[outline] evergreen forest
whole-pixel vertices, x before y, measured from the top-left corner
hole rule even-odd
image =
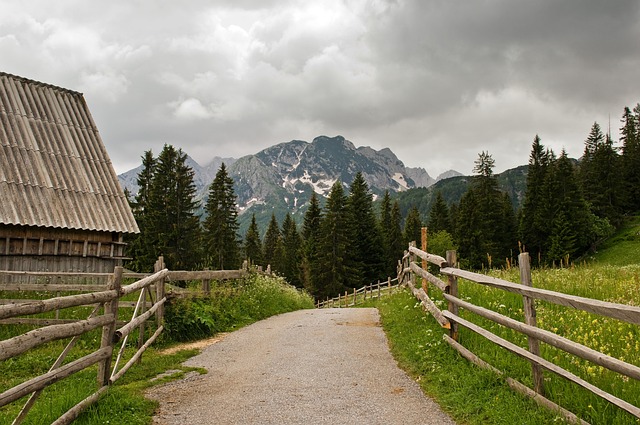
[[[128,268],[148,272],[160,254],[170,269],[238,269],[246,258],[252,265],[267,266],[296,286],[305,289],[317,299],[323,299],[362,285],[395,276],[397,263],[410,241],[421,241],[421,227],[428,227],[428,252],[444,256],[447,249],[456,249],[462,266],[473,270],[510,265],[521,251],[528,251],[537,266],[565,266],[596,250],[599,244],[624,223],[625,218],[640,212],[640,103],[633,108],[625,107],[621,118],[620,139],[616,142],[595,122],[586,136],[582,157],[577,161],[568,157],[566,151],[556,152],[546,147],[538,134],[533,138],[526,174],[526,187],[520,203],[515,204],[512,192],[501,187],[494,172],[495,162],[489,152],[480,151],[465,192],[457,194],[453,203],[445,190],[431,191],[427,202],[414,194],[411,205],[399,204],[398,197],[387,192],[376,203],[362,174],[358,173],[351,186],[336,181],[324,203],[314,194],[300,224],[289,213],[279,224],[274,213],[266,229],[259,229],[254,215],[246,233],[240,236],[234,184],[223,163],[211,184],[203,206],[196,201],[192,170],[185,163],[187,154],[167,144],[156,158],[151,151],[144,152],[142,170],[138,175],[139,193],[127,195],[141,232],[128,239]]]

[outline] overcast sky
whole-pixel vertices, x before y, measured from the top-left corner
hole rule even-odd
[[[203,165],[216,156],[237,158],[292,139],[310,140],[319,135],[342,135],[357,146],[390,147],[407,166],[422,166],[434,177],[450,168],[470,174],[479,151],[488,151],[496,161],[496,172],[526,163],[535,133],[556,152],[565,147],[571,157],[579,157],[593,121],[597,121],[617,139],[623,107],[640,103],[640,2],[636,0],[485,0],[479,1],[423,0],[126,0],[97,1],[77,0],[2,0],[0,7],[0,70],[6,72],[83,92],[118,174],[138,165],[145,149],[158,153],[165,142],[179,147]]]

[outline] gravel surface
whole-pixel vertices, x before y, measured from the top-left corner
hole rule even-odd
[[[388,349],[387,340],[379,324],[377,309],[323,309],[298,311],[270,318],[229,334],[221,341],[208,347],[200,354],[188,360],[185,365],[207,368],[207,375],[193,376],[152,389],[147,395],[160,401],[160,408],[153,420],[156,425],[214,424],[455,424],[433,401],[425,397],[417,384],[398,368]]]

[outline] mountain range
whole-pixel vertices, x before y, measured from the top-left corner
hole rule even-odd
[[[341,136],[332,137],[320,136],[309,142],[298,140],[277,144],[252,155],[248,155],[238,159],[217,157],[203,167],[188,156],[187,163],[194,171],[194,180],[198,199],[205,200],[209,186],[222,163],[226,165],[230,176],[233,180],[242,222],[246,221],[243,213],[250,210],[257,215],[258,222],[266,222],[274,212],[280,221],[287,211],[295,216],[301,214],[314,192],[322,199],[327,196],[333,184],[339,180],[346,186],[351,184],[357,172],[361,172],[375,198],[388,190],[393,193],[406,191],[415,188],[428,188],[441,179],[463,175],[451,169],[434,180],[425,169],[406,167],[388,147],[378,151],[369,147],[356,147],[353,143]],[[135,195],[138,190],[136,181],[142,165],[118,176],[122,186]]]

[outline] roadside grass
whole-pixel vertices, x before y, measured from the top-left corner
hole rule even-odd
[[[507,387],[503,379],[470,364],[441,340],[444,331],[428,313],[424,313],[415,299],[408,293],[383,299],[377,303],[392,349],[400,362],[412,375],[416,376],[427,393],[433,396],[457,419],[469,424],[484,423],[499,424],[524,423],[529,424],[563,422],[553,413],[539,408],[532,402],[524,401]],[[538,326],[635,365],[640,365],[640,332],[637,326],[536,300]],[[533,271],[533,283],[535,287],[608,301],[640,306],[640,265],[619,267],[607,265],[584,265],[567,269],[541,269]],[[592,424],[638,424],[634,417],[585,390],[549,372],[545,372],[545,391],[549,398]],[[541,343],[542,356],[608,392],[635,405],[640,405],[640,383],[607,370],[547,345]],[[460,326],[459,340],[462,344],[483,359],[509,376],[531,387],[531,368],[529,363]],[[521,321],[524,316],[521,296],[475,284],[461,279],[459,283],[460,298]],[[526,337],[468,312],[461,310],[463,317],[522,347],[527,348]],[[493,276],[514,282],[519,282],[517,269],[490,272]],[[446,309],[446,302],[433,289],[430,294],[441,309]]]
[[[167,329],[157,343],[146,351],[140,364],[135,365],[107,391],[100,401],[86,410],[74,423],[83,424],[118,424],[127,425],[150,424],[157,402],[144,398],[144,390],[152,385],[176,379],[191,371],[206,373],[203,369],[186,368],[180,363],[197,354],[199,350],[182,350],[172,354],[164,354],[161,349],[176,345],[183,341],[199,339],[239,328],[272,315],[314,306],[312,298],[290,286],[280,278],[253,275],[235,282],[220,282],[212,286],[211,296],[201,298],[195,296],[184,299],[175,299],[167,306],[165,324]],[[44,390],[23,424],[43,424],[52,422],[70,408],[97,390],[97,365],[60,381]],[[67,340],[51,342],[16,357],[0,362],[0,393],[29,379],[46,372],[67,344]],[[101,330],[96,330],[82,336],[68,357],[66,363],[99,349]],[[0,409],[0,424],[11,423],[28,397],[23,398]],[[0,339],[8,339],[34,328],[26,325],[1,325],[0,330]],[[60,318],[85,318],[90,314],[91,308],[60,310]],[[136,352],[137,331],[130,335],[121,366]],[[0,293],[1,298],[37,298],[31,293]],[[178,371],[158,381],[150,382],[153,378],[169,370]],[[122,309],[123,315],[130,317],[132,309]],[[148,337],[155,329],[151,326],[147,326]],[[113,360],[118,355],[115,347]],[[49,295],[42,292],[41,297]]]

